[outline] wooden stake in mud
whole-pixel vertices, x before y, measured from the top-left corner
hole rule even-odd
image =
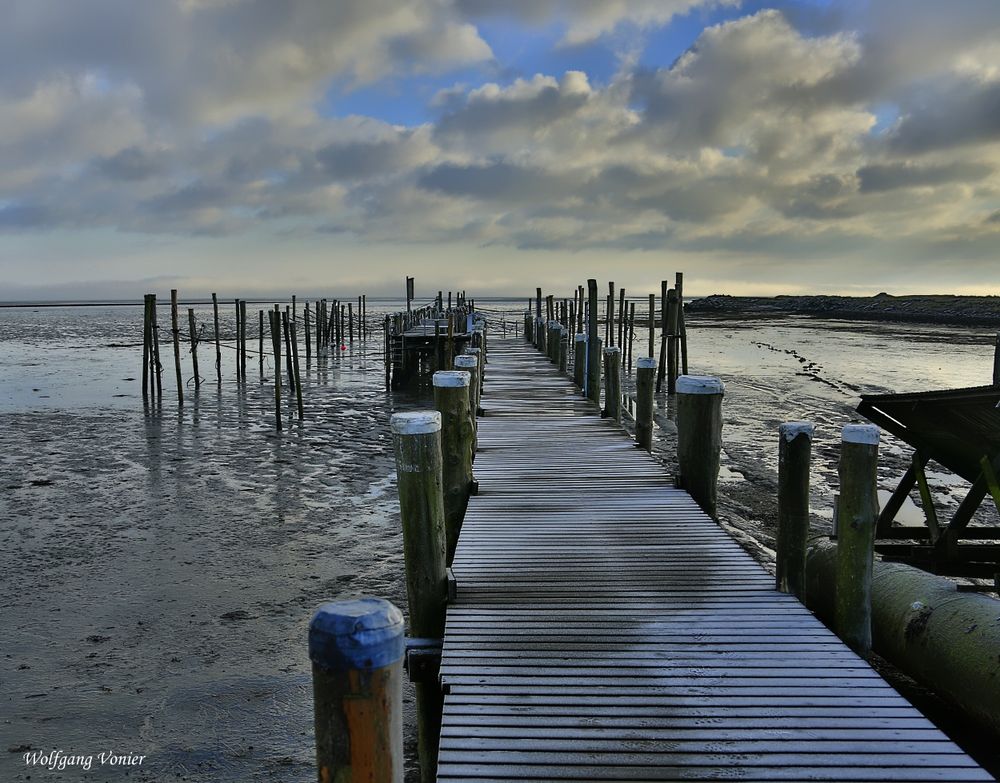
[[[298,354],[296,322],[294,320],[290,322],[291,334],[292,360],[294,374],[294,383],[296,394],[297,408],[297,412],[299,420],[304,419],[304,413],[301,382],[299,358]]]
[[[291,341],[289,319],[289,311],[286,306],[284,313],[281,313],[283,335],[285,346],[285,357],[286,369],[288,380],[288,386],[290,394],[296,391],[296,387],[292,355]]]
[[[678,375],[678,302],[676,290],[671,288],[668,292],[667,306],[668,310],[668,364],[667,377],[669,394],[674,394],[676,390],[676,382]]]
[[[649,341],[648,357],[655,358],[655,294],[649,294],[648,343]]]
[[[604,349],[605,389],[605,407],[603,415],[614,419],[619,422],[621,421],[621,349],[617,346],[612,346]]]
[[[776,587],[779,591],[792,594],[805,604],[805,586],[806,544],[809,526],[809,495],[811,447],[814,429],[812,423],[798,422],[782,423],[779,428],[778,489],[778,524],[776,546]]]
[[[307,371],[311,361],[311,346],[310,323],[310,303],[307,301],[304,308],[304,342],[306,350],[306,355]]]
[[[349,302],[347,306],[348,308],[348,326],[349,342],[353,345],[354,339],[354,321],[353,302]]]
[[[366,295],[362,295],[361,300],[361,314],[360,318],[361,328],[361,339],[365,341],[367,340],[368,329],[367,324],[367,306]]]
[[[178,400],[179,404],[183,402],[183,384],[181,366],[179,333],[178,308],[178,298],[176,289],[171,289],[171,326],[173,343]]]
[[[282,430],[281,409],[281,350],[280,317],[277,304],[274,311],[269,309],[268,313],[274,360],[274,382],[275,398],[276,430]]]
[[[222,379],[221,368],[220,322],[219,315],[218,301],[216,293],[212,293],[214,329],[214,334],[216,353],[217,384],[221,384]]]
[[[441,431],[446,544],[446,563],[451,564],[470,494],[472,479],[473,433],[470,400],[471,373],[463,371],[437,371],[433,376],[435,407],[441,416],[442,427]]]
[[[318,780],[345,783],[400,783],[404,773],[402,687],[405,642],[403,612],[387,601],[375,598],[359,598],[322,605],[312,619],[309,629],[309,653],[312,665],[315,729]]]
[[[155,379],[157,396],[162,398],[162,374],[163,368],[160,359],[157,314],[156,295],[151,293],[150,298],[151,332],[152,338],[152,357]]]
[[[601,342],[598,333],[598,296],[596,279],[588,279],[588,298],[589,304],[588,325],[586,394],[589,399],[596,404],[600,405],[600,386],[602,353],[601,352]]]
[[[148,397],[150,383],[149,372],[150,366],[151,344],[151,327],[150,298],[148,294],[144,296],[143,348],[142,379],[142,396],[145,401]]]
[[[622,348],[623,359],[624,364],[625,344],[625,336],[627,324],[627,312],[625,300],[626,289],[622,287],[619,292],[619,303],[617,312],[619,316],[618,331],[618,340],[617,345]]]
[[[717,498],[717,480],[719,471],[721,446],[723,384],[719,378],[707,376],[681,376],[677,381],[677,449],[679,473],[678,484],[687,491],[705,512],[714,518],[716,514]]]
[[[418,638],[438,640],[443,638],[447,596],[446,548],[441,441],[441,415],[434,411],[393,414],[391,420],[397,471],[398,492],[400,504],[411,636]],[[443,698],[439,684],[433,681],[416,683],[418,738],[418,753],[423,783],[434,783],[436,772]]]
[[[838,505],[837,564],[835,615],[837,633],[854,651],[864,658],[871,653],[871,604],[874,526],[878,516],[877,481],[877,469],[879,430],[875,425],[854,425],[843,427],[839,468],[840,490]]]
[[[189,333],[195,386],[196,392],[200,387],[200,378],[197,354],[197,344],[198,340],[197,335],[194,308],[188,308]]]
[[[247,373],[247,304],[245,300],[240,300],[239,307],[240,321],[241,325],[240,329],[241,339],[241,379],[245,384]]]
[[[680,345],[681,361],[681,367],[680,372],[685,375],[688,374],[688,351],[683,293],[683,273],[678,271],[675,275],[675,287],[677,294],[678,306],[678,332]]]
[[[651,453],[653,426],[654,392],[656,361],[653,357],[640,357],[637,362],[636,381],[636,417],[635,422],[637,446]]]
[[[243,356],[241,348],[243,339],[242,330],[242,323],[240,305],[240,299],[234,299],[236,341],[235,345],[236,355],[236,368],[237,380],[238,382],[243,378],[242,366]]]
[[[259,310],[259,330],[258,349],[259,373],[261,380],[263,380],[264,370],[264,310]]]
[[[661,283],[661,335],[656,385],[657,394],[662,391],[663,381],[666,375],[667,365],[668,310],[667,301],[668,282],[664,279]]]
[[[635,302],[629,303],[629,312],[626,342],[624,345],[628,347],[625,361],[626,373],[631,374],[632,361],[633,357],[633,349],[635,329]]]

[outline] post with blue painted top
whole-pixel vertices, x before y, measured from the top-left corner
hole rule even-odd
[[[877,495],[877,468],[879,429],[873,425],[851,424],[843,428],[839,468],[840,490],[838,504],[837,567],[835,613],[835,622],[838,635],[858,654],[864,657],[870,655],[872,644],[872,584],[874,529],[879,509]]]
[[[810,422],[787,422],[779,426],[778,476],[778,522],[776,542],[776,587],[779,591],[792,594],[804,602],[806,585],[805,574],[807,535],[809,527],[809,496],[811,447],[814,429]]]
[[[676,381],[677,405],[677,425],[678,485],[685,489],[705,512],[714,518],[716,514],[717,500],[717,482],[720,464],[722,419],[722,402],[724,391],[723,382],[718,377],[682,375]]]
[[[391,419],[397,472],[409,612],[410,637],[432,642],[443,640],[447,596],[446,546],[441,437],[441,416],[436,410],[394,414]],[[431,783],[435,780],[443,701],[440,685],[436,676],[415,684],[417,703],[418,751],[422,783]]]
[[[323,604],[311,620],[309,631],[309,653],[312,664],[317,765],[317,780],[321,783],[402,783],[404,771],[402,725],[402,676],[404,649],[404,625],[402,613],[390,602],[374,597]]]

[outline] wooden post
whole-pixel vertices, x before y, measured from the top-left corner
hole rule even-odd
[[[245,383],[247,372],[247,315],[246,300],[240,300],[241,339],[241,350],[242,354],[241,365],[241,378]]]
[[[296,387],[294,371],[292,360],[292,355],[290,331],[289,320],[289,311],[286,305],[285,311],[281,313],[283,335],[285,346],[285,360],[289,391],[291,393],[296,392]]]
[[[649,309],[648,332],[648,339],[649,345],[648,356],[651,358],[655,357],[655,294],[649,294]]]
[[[609,292],[607,301],[606,334],[606,344],[610,347],[615,346],[615,285],[613,281],[609,281]]]
[[[586,335],[578,332],[574,337],[574,364],[573,371],[574,382],[576,386],[583,390],[585,384],[585,380],[587,348]]]
[[[877,484],[877,467],[879,430],[877,426],[852,424],[843,428],[839,467],[840,489],[838,509],[837,570],[835,614],[837,633],[854,651],[864,658],[871,653],[871,602],[873,559],[873,532],[878,513]]]
[[[322,605],[313,617],[309,629],[309,654],[312,664],[314,711],[318,780],[342,783],[401,783],[404,775],[402,686],[405,643],[403,614],[393,604],[378,598],[359,598]]]
[[[805,604],[805,576],[806,546],[809,527],[809,497],[811,448],[814,429],[812,423],[798,422],[782,423],[779,428],[778,474],[778,493],[777,508],[778,522],[776,544],[776,588],[781,592],[793,594]]]
[[[714,518],[716,514],[717,498],[717,484],[720,462],[722,419],[722,403],[724,388],[721,380],[715,377],[703,376],[681,376],[677,382],[677,442],[679,475],[678,482],[692,497],[705,512]]]
[[[623,286],[619,292],[619,303],[617,312],[619,317],[618,330],[618,346],[622,348],[623,360],[624,365],[625,351],[625,338],[627,323],[627,311],[625,299],[626,290]]]
[[[558,331],[558,364],[560,373],[566,374],[568,367],[568,330],[564,327],[560,327]]]
[[[464,371],[437,371],[433,376],[435,407],[440,414],[442,426],[441,433],[443,468],[443,490],[445,517],[446,549],[446,563],[451,564],[470,494],[472,478],[473,432],[470,397],[471,373]]]
[[[586,396],[596,404],[600,405],[600,384],[602,355],[601,350],[601,343],[598,333],[598,304],[597,283],[596,279],[588,279],[588,294],[589,306],[587,352]]]
[[[150,298],[151,332],[152,340],[152,358],[155,380],[157,396],[162,398],[162,374],[163,368],[160,358],[158,328],[156,295],[151,293]]]
[[[998,333],[996,338],[993,368],[993,385],[1000,386],[1000,333]]]
[[[235,298],[234,302],[236,341],[235,340],[236,366],[237,381],[239,382],[243,377],[242,368],[242,352],[241,348],[243,338],[241,328],[240,305],[240,300]]]
[[[293,319],[290,324],[291,333],[292,362],[294,373],[294,385],[296,393],[297,411],[299,420],[304,419],[304,412],[302,392],[299,359],[297,341],[297,327],[296,323]]]
[[[541,308],[542,294],[542,288],[536,287],[536,303],[535,322],[536,326],[535,335],[535,347],[540,350],[543,350],[544,340],[544,325]]]
[[[635,303],[631,302],[628,307],[629,311],[629,315],[627,323],[626,337],[626,341],[623,345],[623,348],[627,348],[625,363],[626,372],[631,375],[631,370],[633,357],[633,353],[635,318]]]
[[[274,359],[274,384],[275,398],[276,430],[282,430],[281,411],[281,351],[280,318],[276,304],[275,309],[268,311],[270,329]]]
[[[386,315],[383,322],[383,343],[385,379],[386,391],[390,391],[392,387],[391,341],[391,317]]]
[[[651,453],[652,445],[654,398],[654,389],[656,365],[656,360],[652,357],[640,357],[637,362],[636,383],[636,417],[635,422],[637,446]]]
[[[264,310],[259,310],[258,350],[259,375],[261,380],[263,380],[264,370]]]
[[[676,290],[671,288],[668,292],[667,306],[668,310],[668,364],[667,377],[669,394],[674,394],[676,390],[676,382],[678,374],[678,349],[677,320],[678,303]]]
[[[473,461],[478,447],[478,440],[477,436],[480,395],[481,391],[479,376],[479,357],[471,354],[463,354],[455,357],[454,364],[456,370],[468,372],[470,376],[469,390],[470,406],[470,418],[473,428],[473,441],[472,445]]]
[[[316,353],[318,359],[321,353],[323,336],[326,322],[325,317],[325,299],[317,301],[316,310],[316,326],[315,330],[316,340]]]
[[[200,387],[200,379],[197,354],[197,335],[194,308],[188,308],[189,336],[191,347],[192,360],[195,386],[196,392]]]
[[[688,350],[684,309],[683,288],[683,273],[678,271],[675,275],[675,288],[677,293],[678,323],[678,333],[681,357],[681,367],[680,372],[685,375],[688,374]]]
[[[667,298],[668,282],[664,279],[661,283],[661,336],[656,385],[656,391],[661,392],[667,368],[667,347],[668,325],[668,315]]]
[[[183,384],[181,366],[179,333],[178,310],[178,298],[176,289],[171,289],[171,321],[177,390],[179,403],[183,403]]]
[[[216,359],[217,381],[220,385],[222,380],[221,367],[220,323],[217,294],[212,292],[214,327],[214,334],[216,354]]]
[[[354,339],[354,323],[353,302],[349,302],[347,306],[348,308],[348,328],[349,342],[353,345]]]
[[[621,349],[617,346],[611,346],[603,350],[605,375],[605,407],[603,415],[614,419],[619,422],[621,421]]]
[[[340,315],[339,328],[340,326],[338,345],[338,352],[341,347],[345,345],[346,309],[346,308],[342,303],[340,306]]]
[[[368,330],[367,325],[367,305],[366,296],[364,293],[361,297],[361,303],[360,307],[361,311],[360,316],[360,323],[361,339],[366,342]]]
[[[150,382],[149,370],[150,366],[151,344],[151,329],[150,298],[148,294],[144,296],[143,348],[142,373],[142,396],[145,401],[148,397]]]
[[[306,350],[306,355],[307,373],[311,360],[311,346],[310,323],[310,305],[308,301],[305,303],[304,314],[304,342]]]
[[[441,441],[441,415],[434,411],[393,414],[391,420],[397,471],[398,494],[400,503],[411,637],[427,639],[443,639],[447,598],[446,546]],[[431,783],[435,780],[443,701],[440,687],[434,683],[416,683],[417,708],[418,752],[423,783]]]

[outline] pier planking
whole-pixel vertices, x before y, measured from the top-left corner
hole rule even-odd
[[[774,580],[682,491],[674,488],[662,468],[570,384],[547,359],[520,341],[493,338],[475,467],[480,493],[470,501],[452,567],[457,586],[448,610],[441,673],[446,692],[438,771],[439,781],[702,780],[991,780],[975,763],[900,696],[792,596],[774,591]]]

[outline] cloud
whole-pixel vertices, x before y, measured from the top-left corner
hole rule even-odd
[[[932,186],[955,182],[974,182],[984,179],[992,174],[994,170],[992,166],[977,162],[965,161],[945,164],[919,165],[907,162],[865,165],[857,171],[857,175],[861,192],[874,192],[924,186]]]

